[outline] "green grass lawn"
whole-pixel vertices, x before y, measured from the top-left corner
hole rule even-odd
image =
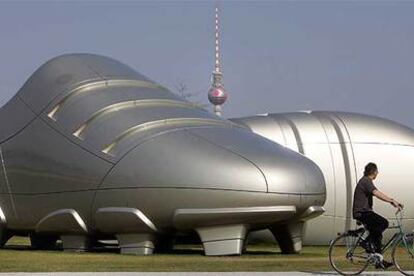
[[[0,272],[33,272],[70,271],[83,272],[96,271],[100,272],[107,271],[166,271],[170,272],[177,271],[291,271],[332,271],[328,259],[328,246],[314,246],[304,247],[302,253],[297,255],[282,255],[277,247],[273,245],[248,245],[247,253],[241,256],[223,257],[204,257],[201,246],[191,246],[187,245],[177,246],[172,254],[157,254],[150,256],[141,256],[121,255],[115,252],[77,253],[71,253],[59,251],[38,251],[30,249],[28,238],[12,238],[4,249],[0,249]]]

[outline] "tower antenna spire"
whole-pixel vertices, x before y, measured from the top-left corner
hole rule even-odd
[[[220,47],[220,39],[219,34],[220,36],[219,23],[219,13],[218,15],[219,10],[218,6],[218,2],[216,2],[215,5],[215,72],[220,72]]]
[[[221,72],[220,55],[220,32],[219,25],[220,27],[219,10],[219,5],[217,0],[215,3],[215,11],[214,15],[215,21],[215,61],[214,70],[212,73],[212,83],[208,93],[208,97],[209,101],[213,104],[214,108],[214,113],[219,116],[221,116],[221,105],[228,99],[228,94],[225,90],[222,81],[223,76]]]

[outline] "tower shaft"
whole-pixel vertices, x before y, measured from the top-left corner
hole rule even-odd
[[[216,73],[220,73],[220,40],[219,23],[218,4],[216,4],[215,11],[215,71]]]
[[[215,10],[215,38],[214,42],[215,46],[215,59],[214,70],[212,73],[212,82],[211,87],[208,93],[208,98],[210,102],[214,105],[214,114],[221,116],[221,105],[226,101],[227,97],[227,93],[224,88],[222,81],[223,76],[221,72],[220,53],[220,30],[219,25],[220,21],[219,16],[219,9],[218,4],[216,1]]]

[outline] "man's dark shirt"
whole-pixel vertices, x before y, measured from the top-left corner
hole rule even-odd
[[[358,213],[369,211],[372,211],[373,203],[373,192],[376,188],[377,189],[374,185],[372,180],[368,177],[364,175],[359,181],[355,189],[354,195],[353,208],[353,216],[356,220],[359,216]]]

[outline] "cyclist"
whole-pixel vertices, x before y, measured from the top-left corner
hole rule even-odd
[[[369,163],[365,166],[364,175],[359,181],[354,191],[353,212],[353,218],[362,222],[367,228],[369,232],[369,237],[361,244],[367,251],[371,251],[369,243],[373,245],[374,252],[369,253],[375,253],[382,254],[381,250],[382,246],[382,234],[385,229],[388,228],[389,223],[385,218],[373,211],[373,196],[374,196],[381,200],[389,203],[396,208],[402,209],[403,205],[377,189],[373,182],[376,178],[379,172],[376,163]],[[376,267],[385,269],[393,265],[391,264],[393,263],[382,260],[382,262]]]

